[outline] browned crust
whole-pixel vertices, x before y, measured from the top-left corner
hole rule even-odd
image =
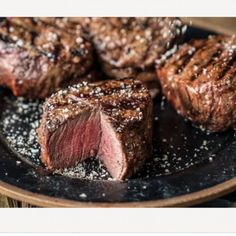
[[[91,43],[83,37],[82,32],[74,31],[73,34],[57,27],[52,26],[40,21],[34,21],[34,18],[11,18],[10,20],[6,19],[0,23],[0,41],[1,45],[0,49],[1,59],[2,71],[7,70],[8,72],[3,74],[0,78],[0,84],[11,87],[10,88],[16,96],[23,96],[35,98],[43,98],[50,94],[57,88],[61,86],[61,84],[83,75],[89,70],[93,62],[93,49]]]
[[[161,83],[164,94],[178,112],[192,121],[213,132],[222,131],[230,128],[235,127],[236,117],[235,107],[236,95],[235,91],[236,87],[236,63],[235,59],[236,53],[236,40],[235,36],[225,36],[224,35],[211,37],[204,40],[193,40],[189,43],[183,45],[176,54],[166,61],[165,65],[157,68],[157,73]]]
[[[46,123],[46,115],[44,114],[41,120],[41,124],[39,128],[37,129],[38,137],[38,141],[40,145],[41,151],[41,159],[44,164],[49,167],[49,170],[51,167],[50,158],[49,158],[50,156],[48,148],[48,143],[50,134],[46,128],[45,121]]]
[[[154,66],[155,60],[160,58],[164,53],[180,40],[184,32],[185,28],[181,21],[177,18],[159,17],[100,17],[96,18],[84,18],[72,19],[72,21],[77,21],[84,27],[90,37],[92,38],[96,51],[105,74],[111,78],[122,78],[131,76],[133,77],[140,72],[145,72],[150,70],[154,70]]]
[[[47,166],[51,157],[47,151],[50,135],[59,127],[71,119],[75,119],[85,109],[89,107],[96,107],[107,116],[115,131],[117,137],[123,146],[126,166],[116,178],[123,179],[130,176],[138,170],[144,163],[146,159],[150,156],[152,149],[152,100],[148,91],[138,80],[130,79],[123,79],[119,80],[109,80],[90,84],[84,83],[75,85],[54,94],[48,99],[44,105],[44,112],[38,133],[39,135],[39,142],[42,148],[42,159]],[[49,166],[52,170],[53,168],[51,162]]]

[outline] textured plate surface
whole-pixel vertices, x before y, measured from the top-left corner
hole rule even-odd
[[[194,127],[180,116],[160,97],[155,100],[154,117],[154,137],[153,142],[155,149],[154,155],[141,172],[131,179],[124,182],[111,181],[100,178],[93,180],[50,174],[37,162],[38,154],[38,146],[33,141],[31,147],[33,152],[27,152],[28,144],[24,138],[34,136],[35,132],[29,134],[37,123],[38,117],[35,112],[40,104],[30,101],[31,107],[25,112],[20,107],[28,104],[24,101],[19,102],[10,95],[9,91],[1,90],[0,127],[1,138],[0,143],[0,191],[9,196],[38,205],[47,206],[118,206],[124,204],[128,206],[156,206],[189,205],[215,197],[235,189],[236,185],[236,139],[235,132],[231,130],[220,134],[209,134]],[[196,37],[206,37],[210,32],[194,28],[189,28],[186,40]],[[21,144],[20,148],[15,149],[15,142]],[[18,139],[24,132],[23,140]],[[11,124],[11,120],[18,121]],[[31,130],[28,125],[31,124]]]

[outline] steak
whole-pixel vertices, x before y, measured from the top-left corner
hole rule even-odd
[[[93,83],[86,83],[86,82],[71,86],[54,94],[46,100],[43,110],[43,115],[38,132],[39,142],[41,146],[41,159],[50,170],[72,167],[90,157],[96,157],[101,160],[113,178],[120,180],[130,177],[142,167],[146,159],[151,156],[152,146],[152,100],[148,91],[138,80],[127,78],[128,79],[110,80]]]
[[[160,80],[163,91],[167,99],[180,114],[203,128],[213,132],[223,131],[227,129],[236,127],[236,36],[211,36],[207,39],[193,40],[181,46],[177,52],[162,65],[157,66],[157,73]]]
[[[136,77],[140,73],[144,74],[146,71],[149,75],[151,71],[155,75],[155,69],[154,64],[156,59],[158,59],[169,49],[176,43],[177,43],[186,29],[180,20],[175,18],[147,17],[103,17],[99,17],[97,18],[78,18],[77,20],[84,28],[92,40],[103,69],[106,75],[111,78],[123,78],[132,76]],[[74,17],[72,20],[77,21]],[[153,78],[156,80],[155,76]]]
[[[66,28],[54,26],[35,18],[11,18],[0,21],[0,84],[10,88],[15,96],[23,96],[31,98],[44,98],[53,92],[63,84],[86,74],[92,65],[93,59],[93,48],[90,42],[83,37],[83,32],[79,31],[78,27],[74,28],[74,32]],[[51,21],[58,21],[60,19],[51,18]]]

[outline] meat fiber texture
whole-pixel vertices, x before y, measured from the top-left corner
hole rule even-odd
[[[101,160],[113,178],[118,180],[122,180],[131,176],[139,170],[144,164],[147,158],[150,157],[152,150],[152,100],[148,90],[138,80],[130,79],[119,79],[93,83],[81,83],[60,91],[53,95],[45,101],[43,115],[38,132],[39,142],[41,146],[41,157],[46,166],[51,170],[61,169],[71,167],[84,160],[91,157],[96,157]]]
[[[177,52],[168,60],[164,64],[157,67],[157,73],[160,80],[163,92],[169,101],[180,114],[198,125],[202,128],[213,132],[217,132],[236,127],[236,52],[236,36],[229,36],[220,35],[218,36],[212,36],[207,39],[193,40],[181,46]]]
[[[10,88],[15,96],[23,96],[31,98],[44,98],[53,92],[62,85],[86,74],[90,68],[93,62],[93,51],[92,44],[83,37],[82,31],[79,27],[72,24],[61,19],[50,18],[51,24],[47,23],[45,18],[11,18],[0,21],[0,85],[5,86]]]

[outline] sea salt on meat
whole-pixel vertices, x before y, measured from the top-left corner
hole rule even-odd
[[[157,74],[161,82],[162,90],[168,101],[172,104],[179,114],[187,118],[198,125],[201,129],[216,132],[223,131],[229,128],[235,128],[236,120],[236,59],[236,36],[227,36],[220,35],[214,36],[207,39],[193,40],[181,46],[173,56],[162,65],[157,65]]]
[[[98,56],[103,70],[106,75],[111,78],[123,78],[132,76],[142,81],[148,89],[151,89],[151,93],[154,98],[159,91],[159,84],[158,84],[154,66],[156,60],[163,60],[163,56],[168,57],[173,51],[175,47],[174,45],[178,43],[184,34],[186,30],[183,23],[178,18],[158,17],[97,17],[93,18],[79,18],[74,20],[78,21],[85,29],[91,38]]]
[[[5,86],[10,88],[15,96],[22,96],[30,98],[45,98],[64,84],[70,82],[74,79],[86,74],[92,65],[93,61],[93,54],[92,45],[89,41],[85,39],[79,41],[75,39],[82,36],[82,31],[78,31],[75,27],[67,31],[68,27],[60,28],[46,23],[39,19],[31,18],[14,18],[5,19],[0,22],[0,51],[1,55],[0,60],[0,85]],[[51,18],[51,21],[56,21],[56,18]]]
[[[139,170],[151,154],[152,148],[152,101],[149,92],[138,80],[130,79],[122,79],[120,80],[110,80],[94,83],[81,83],[60,91],[53,95],[46,101],[40,127],[38,131],[39,141],[41,148],[41,158],[48,168],[53,170],[67,168],[74,166],[78,163],[82,162],[90,157],[98,157],[103,163],[113,178],[121,180],[131,176]]]

